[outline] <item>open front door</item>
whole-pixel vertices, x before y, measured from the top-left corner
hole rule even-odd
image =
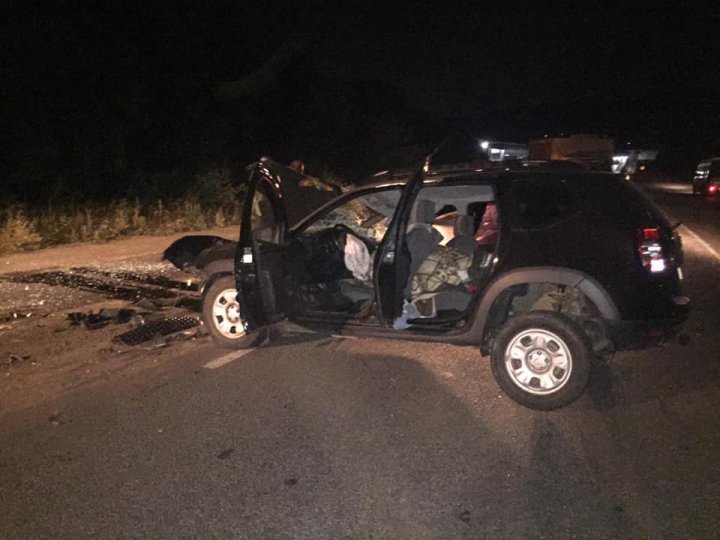
[[[317,179],[306,176],[296,170],[264,158],[250,167],[250,180],[242,211],[240,236],[235,258],[235,282],[242,321],[247,333],[257,333],[266,326],[284,318],[289,302],[285,284],[285,258],[287,229],[304,216],[335,197],[337,192],[329,185]]]
[[[429,165],[430,155],[419,168],[413,173],[404,187],[399,201],[385,236],[375,255],[375,285],[378,311],[382,324],[389,326],[402,311],[403,301],[403,294],[410,277],[410,267],[411,257],[405,237],[411,208],[414,200],[421,188]]]

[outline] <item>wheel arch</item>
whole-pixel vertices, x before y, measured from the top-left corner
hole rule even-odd
[[[233,261],[215,261],[206,267],[205,270],[207,273],[202,285],[200,292],[202,294],[219,279],[228,276],[234,276],[233,267]],[[216,263],[228,262],[230,266]]]
[[[619,310],[609,294],[598,281],[588,274],[577,270],[559,267],[525,267],[506,272],[489,284],[477,308],[471,331],[474,335],[478,336],[483,354],[487,354],[490,349],[490,339],[493,333],[506,319],[508,310],[512,301],[514,292],[522,288],[538,284],[553,284],[571,287],[579,291],[596,310],[599,316],[606,324],[621,320]]]

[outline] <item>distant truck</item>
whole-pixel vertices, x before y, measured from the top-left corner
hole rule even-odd
[[[529,141],[529,160],[537,160],[570,161],[578,163],[591,170],[610,171],[612,166],[613,159],[614,143],[613,139],[607,137],[595,135],[572,135],[568,137],[546,137]]]

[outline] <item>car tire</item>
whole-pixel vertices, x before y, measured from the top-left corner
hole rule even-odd
[[[216,279],[205,289],[202,300],[202,315],[203,321],[208,331],[214,340],[223,347],[235,349],[250,348],[263,342],[267,337],[267,330],[263,329],[257,332],[247,333],[245,330],[239,305],[236,299],[236,286],[233,276],[228,275]]]
[[[575,322],[557,313],[548,311],[536,311],[519,315],[508,320],[499,330],[493,340],[491,350],[491,362],[493,374],[499,386],[511,399],[528,408],[540,410],[553,410],[572,403],[583,393],[587,385],[591,369],[591,346],[583,331]]]

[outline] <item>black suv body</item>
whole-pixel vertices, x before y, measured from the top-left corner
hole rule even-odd
[[[287,318],[308,327],[357,335],[475,345],[491,357],[493,372],[502,389],[522,405],[540,409],[554,409],[575,400],[586,386],[592,359],[603,352],[650,345],[673,337],[685,317],[689,301],[681,292],[682,251],[679,237],[658,208],[631,184],[614,175],[604,173],[489,170],[470,166],[430,169],[426,165],[406,175],[379,174],[379,181],[338,196],[321,182],[264,158],[252,167],[232,274],[227,263],[209,276],[204,291],[203,314],[212,334],[222,345],[248,347],[264,340],[270,325]],[[316,207],[325,200],[329,201],[303,218],[308,204]]]

